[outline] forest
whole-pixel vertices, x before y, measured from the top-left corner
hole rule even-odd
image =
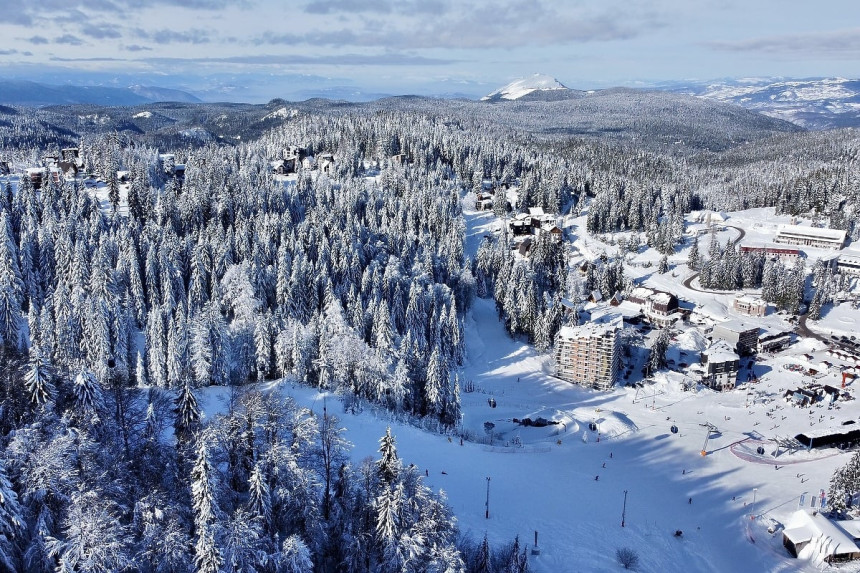
[[[508,331],[547,352],[562,321],[558,301],[597,289],[607,296],[629,288],[621,257],[599,257],[583,273],[568,267],[566,245],[539,238],[527,258],[515,255],[508,235],[484,239],[473,261],[466,251],[463,209],[486,182],[518,188],[518,202],[495,201],[499,216],[537,206],[557,215],[587,213],[587,233],[625,232],[669,255],[683,242],[683,216],[693,210],[775,207],[778,213],[809,214],[856,239],[860,177],[857,162],[858,138],[853,131],[803,132],[755,114],[642,96],[658,116],[638,122],[624,92],[605,104],[614,114],[582,109],[572,102],[540,102],[522,106],[404,99],[349,105],[306,101],[290,113],[272,116],[286,101],[263,106],[167,105],[145,118],[139,109],[0,109],[0,156],[10,173],[0,179],[0,381],[0,564],[15,571],[525,571],[528,566],[517,541],[503,548],[462,536],[444,499],[424,486],[420,470],[397,457],[395,435],[381,436],[378,458],[355,465],[336,414],[315,416],[284,397],[278,380],[307,385],[335,393],[347,410],[378,406],[429,431],[458,435],[465,318],[475,297],[492,298]],[[769,263],[715,243],[692,263],[712,289],[759,285],[783,308],[797,309],[802,297],[803,269]],[[55,180],[47,170],[38,190],[29,177],[12,177],[71,144],[79,148],[83,172],[105,182],[109,201],[100,204],[78,178]],[[300,168],[293,178],[275,177],[270,164],[296,146],[306,155],[334,154],[333,171]],[[223,411],[207,416],[197,401],[200,387],[229,387],[230,401]],[[702,125],[695,142],[667,147],[675,115]],[[553,130],[559,112],[589,114],[590,128]],[[815,269],[819,301],[835,288],[827,268]],[[118,170],[130,175],[121,195]]]

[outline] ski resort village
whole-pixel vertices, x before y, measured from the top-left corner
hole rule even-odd
[[[252,104],[0,106],[0,444],[0,568],[11,571],[276,572],[591,572],[860,571],[860,188],[859,137],[853,129],[811,130],[737,106],[676,93],[638,90],[577,91],[541,76],[516,82],[481,101],[393,98],[358,104],[320,100]]]

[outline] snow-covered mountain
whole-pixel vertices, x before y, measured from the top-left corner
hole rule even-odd
[[[13,105],[30,106],[85,104],[112,106],[129,106],[162,101],[193,103],[202,101],[195,96],[180,90],[150,86],[135,85],[127,88],[103,86],[56,85],[20,80],[0,80],[0,103]]]
[[[778,118],[786,120],[809,129],[823,129],[860,126],[860,80],[836,78],[789,79],[781,78],[742,78],[701,82],[679,83],[675,82],[661,86],[665,89],[723,102],[732,103]]]
[[[540,74],[535,74],[529,77],[516,80],[480,99],[484,101],[517,100],[529,96],[531,100],[535,95],[549,95],[555,100],[557,96],[566,97],[571,93],[575,91],[568,88],[551,76]]]

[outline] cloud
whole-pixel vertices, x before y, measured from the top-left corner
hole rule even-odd
[[[149,39],[159,44],[171,44],[175,43],[198,44],[196,45],[210,43],[211,40],[207,31],[200,29],[193,29],[185,31],[178,31],[165,29],[148,32],[138,29],[138,33],[141,37]]]
[[[733,42],[711,42],[704,45],[719,51],[738,52],[752,52],[782,55],[793,58],[803,55],[826,55],[846,57],[860,57],[860,28],[844,30],[839,30],[828,32],[775,36],[751,39]]]
[[[48,59],[54,62],[122,62],[127,61],[119,58],[109,57],[90,57],[74,58],[55,56],[53,56]]]
[[[49,42],[47,38],[40,36],[33,36],[31,37],[26,39],[26,41],[30,42],[32,44],[37,45],[41,45],[48,44]]]
[[[14,49],[0,49],[0,55],[13,55],[18,54],[18,51]]]
[[[121,33],[114,25],[105,23],[98,24],[92,23],[87,23],[81,28],[81,32],[85,35],[95,39],[113,39],[122,37]]]
[[[454,7],[445,1],[439,0],[426,4],[409,1],[383,0],[376,2],[369,0],[349,0],[345,2],[319,0],[304,7],[307,12],[328,15],[327,22],[338,22],[337,30],[329,26],[285,33],[268,32],[251,40],[256,45],[274,44],[287,45],[381,47],[389,49],[476,49],[563,45],[628,39],[663,27],[666,23],[656,13],[631,5],[609,2],[599,10],[542,0],[499,0],[495,2],[480,1]],[[434,13],[434,18],[427,18],[428,12]]]
[[[383,14],[400,13],[398,14],[433,13],[441,14],[451,9],[449,4],[440,0],[316,0],[305,4],[304,12],[311,14],[357,14],[362,13]]]
[[[61,44],[79,46],[84,44],[84,41],[77,37],[71,34],[65,34],[53,40],[54,44]]]
[[[123,49],[130,52],[152,51],[152,48],[147,47],[136,44],[127,45],[123,46]]]
[[[372,55],[351,54],[324,56],[290,55],[254,55],[204,58],[149,58],[145,61],[158,64],[173,63],[206,64],[214,63],[250,65],[331,65],[370,66],[424,66],[456,64],[457,60],[425,57],[393,53]]]

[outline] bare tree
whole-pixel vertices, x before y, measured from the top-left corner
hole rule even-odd
[[[637,552],[631,548],[620,548],[616,550],[616,557],[618,561],[624,568],[624,569],[631,570],[635,569],[639,562],[639,556]]]

